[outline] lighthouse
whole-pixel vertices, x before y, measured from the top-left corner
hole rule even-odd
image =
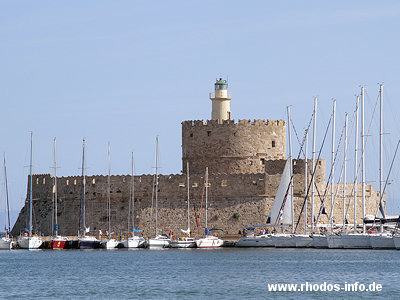
[[[210,93],[210,99],[212,102],[212,112],[211,119],[220,121],[225,120],[231,120],[230,100],[232,99],[232,94],[227,92],[228,84],[226,80],[220,79],[216,79],[216,83],[214,84],[215,88],[215,92]]]

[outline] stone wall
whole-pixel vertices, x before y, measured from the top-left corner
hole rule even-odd
[[[190,162],[190,169],[191,173],[203,173],[207,165],[210,173],[264,173],[264,162],[270,160],[285,159],[286,155],[285,149],[286,133],[286,122],[282,120],[256,120],[252,121],[248,120],[239,120],[236,124],[234,120],[225,120],[223,121],[213,120],[207,121],[186,121],[182,122],[182,153],[183,173],[186,173],[186,163]]]
[[[247,174],[210,174],[208,194],[208,228],[221,228],[223,233],[236,233],[245,226],[265,223],[272,205],[286,160],[278,160],[265,163],[265,173]],[[185,175],[160,175],[158,194],[158,233],[171,231],[177,232],[187,228],[187,188]],[[76,235],[78,231],[81,193],[81,176],[58,177],[58,214],[60,235]],[[101,229],[104,233],[107,228],[107,175],[86,176],[86,225],[95,230]],[[34,228],[47,235],[51,235],[53,177],[47,173],[33,176],[33,214]],[[130,175],[111,176],[111,227],[113,232],[128,232],[128,214],[130,207],[132,179]],[[152,211],[153,175],[135,176],[135,227],[144,230],[144,235],[149,236],[154,235],[154,225],[155,203],[153,198],[153,209]],[[204,232],[205,219],[204,174],[195,174],[190,176],[190,216],[192,233],[197,233],[196,215],[199,216],[201,207],[201,221],[199,227],[199,234]],[[305,195],[304,188],[304,160],[295,160],[293,164],[294,175],[295,217],[297,223]],[[325,184],[325,160],[319,160],[316,177],[318,190],[320,197],[316,194],[314,209],[317,216],[325,190],[329,191],[325,196],[325,210],[330,215],[330,187]],[[367,184],[366,192],[367,202],[366,207],[367,214],[375,214],[380,194]],[[13,235],[17,235],[27,226],[28,202],[26,202],[12,231]],[[342,201],[340,197],[343,187],[342,183],[339,187],[335,210],[335,221],[341,225],[342,219]],[[361,222],[361,186],[359,183],[357,202],[358,211],[357,216],[358,222]],[[349,202],[348,221],[352,223],[353,209],[353,202]],[[352,184],[347,184],[347,202],[352,198]],[[320,222],[327,223],[327,216],[321,215]],[[308,218],[310,223],[310,212],[311,204],[309,195],[308,200],[309,209]],[[303,228],[304,217],[300,219],[299,230]]]

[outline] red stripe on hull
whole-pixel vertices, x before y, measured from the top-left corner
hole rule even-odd
[[[58,241],[54,240],[56,241],[52,241],[52,249],[64,249],[66,242],[67,241]]]

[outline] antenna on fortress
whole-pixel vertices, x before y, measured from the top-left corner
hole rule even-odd
[[[220,78],[216,79],[215,88],[215,93],[210,93],[209,97],[212,102],[212,112],[211,119],[220,121],[225,120],[231,120],[230,101],[232,98],[232,94],[227,92],[228,85],[227,80],[222,80],[224,79]]]

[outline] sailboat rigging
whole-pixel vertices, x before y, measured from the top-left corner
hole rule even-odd
[[[54,149],[54,181],[53,185],[54,205],[54,219],[55,223],[54,224],[55,236],[52,237],[51,246],[52,249],[62,249],[65,247],[68,240],[66,237],[60,236],[59,235],[58,212],[58,208],[57,204],[58,200],[57,193],[58,195],[57,184],[57,175],[56,154],[56,139],[55,137],[53,141]]]
[[[155,237],[148,240],[147,245],[151,248],[155,247],[156,248],[163,248],[168,247],[170,243],[170,239],[164,234],[165,235],[158,235],[158,222],[157,224],[158,218],[158,192],[159,178],[158,174],[159,152],[159,144],[158,135],[156,138],[156,147],[155,164],[156,162],[155,171]]]
[[[0,249],[6,249],[8,250],[12,248],[13,244],[13,242],[10,236],[10,221],[9,208],[8,187],[7,181],[6,160],[6,155],[5,153],[3,154],[4,160],[4,182],[5,202],[5,236],[1,237],[0,240]]]
[[[79,230],[79,236],[78,240],[80,249],[92,249],[100,247],[100,241],[93,236],[86,235],[86,233],[90,232],[90,226],[86,228],[86,217],[85,219],[86,211],[86,183],[85,160],[85,152],[86,144],[85,139],[83,139],[82,154],[82,172],[81,195],[80,209]]]
[[[130,227],[129,230],[130,232],[131,230],[132,236],[127,238],[128,239],[123,242],[123,246],[126,248],[135,248],[144,247],[146,242],[144,238],[135,235],[135,232],[142,232],[142,230],[139,230],[135,228],[135,221],[134,223],[135,217],[135,186],[134,181],[135,177],[134,164],[134,152],[132,152],[132,156],[131,179],[132,177],[131,186],[131,197],[130,201],[131,213],[131,218],[132,230]],[[130,217],[128,213],[128,228],[130,224],[130,221],[129,223]]]
[[[114,238],[112,237],[111,226],[111,201],[110,197],[111,193],[111,157],[110,150],[111,152],[110,145],[110,141],[108,144],[108,166],[107,187],[107,220],[108,222],[107,239],[101,243],[102,247],[107,249],[111,249],[116,248],[117,244],[118,246],[118,241]]]
[[[30,163],[29,168],[30,172],[29,181],[29,218],[28,233],[24,233],[23,235],[19,237],[18,242],[19,247],[23,249],[37,249],[41,246],[43,242],[41,238],[37,235],[33,235],[32,216],[32,188],[33,184],[32,175],[32,171],[33,167],[32,163],[33,159],[33,132],[31,132],[30,135],[31,139],[30,148]]]

